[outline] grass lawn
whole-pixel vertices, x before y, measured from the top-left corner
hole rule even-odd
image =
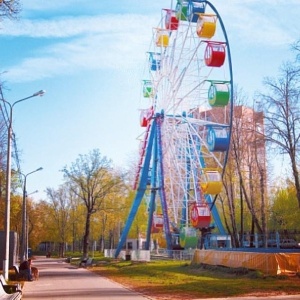
[[[224,267],[220,267],[204,265],[190,265],[190,263],[179,261],[154,261],[148,262],[114,261],[99,261],[98,266],[91,268],[94,272],[111,279],[145,295],[158,299],[184,299],[186,300],[198,298],[241,296],[250,295],[256,296],[263,295],[300,294],[300,276],[295,276],[292,277],[282,276],[265,277],[257,271],[250,271],[243,269],[232,269]]]

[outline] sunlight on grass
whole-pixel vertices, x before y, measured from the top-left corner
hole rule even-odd
[[[275,294],[284,293],[291,294],[300,293],[300,278],[287,278],[283,280],[275,277],[268,277],[266,278],[256,271],[243,270],[212,266],[196,265],[192,266],[188,263],[180,261],[159,261],[143,262],[121,261],[110,261],[93,268],[93,271],[149,296],[162,296],[166,299],[191,299],[197,297],[226,297],[250,294],[269,293]]]

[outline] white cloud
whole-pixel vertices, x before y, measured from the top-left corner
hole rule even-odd
[[[44,10],[56,10],[73,5],[84,5],[86,1],[80,0],[63,0],[65,1],[57,0],[48,1],[32,0],[26,0],[25,4],[24,2],[23,4],[23,8],[25,9],[46,11]]]
[[[105,69],[125,69],[136,67],[142,63],[144,59],[152,32],[151,28],[152,18],[125,16],[118,18],[118,23],[112,26],[108,23],[106,18],[77,19],[72,22],[68,20],[59,24],[52,22],[32,23],[27,21],[28,26],[22,26],[18,28],[10,29],[12,35],[24,35],[32,37],[38,32],[39,36],[48,37],[52,35],[56,37],[61,35],[64,28],[64,35],[72,38],[60,42],[56,42],[49,46],[41,48],[35,50],[35,57],[31,57],[25,58],[19,65],[7,67],[9,71],[5,76],[10,81],[19,82],[29,81],[86,70]]]
[[[234,1],[230,2],[225,5],[220,3],[221,7],[219,11],[225,24],[228,35],[243,43],[250,45],[275,47],[289,44],[298,38],[298,33],[300,29],[300,25],[298,21],[298,15],[300,11],[300,1],[293,1],[289,2],[289,10],[286,9],[286,1],[278,0],[279,1],[265,1],[263,2],[255,0],[249,0],[247,1]]]
[[[2,28],[0,31],[0,35],[7,36],[18,36],[38,38],[64,38],[79,35],[95,33],[124,32],[132,31],[133,33],[150,27],[145,27],[154,21],[151,17],[147,17],[139,15],[104,15],[106,16],[86,17],[88,16],[76,17],[67,17],[58,19],[46,20],[22,20],[18,22],[7,21],[2,23]],[[112,23],[111,19],[117,19],[117,22]]]
[[[10,24],[6,22],[2,24],[3,28],[0,32],[0,36],[29,37],[49,42],[51,38],[55,41],[46,47],[41,47],[35,50],[34,56],[25,58],[19,65],[5,67],[8,71],[5,78],[16,82],[33,80],[86,70],[103,69],[132,68],[144,63],[145,55],[151,39],[152,28],[157,25],[160,15],[159,11],[154,15],[145,15],[129,14],[71,17],[42,20],[22,20],[18,23]],[[225,24],[229,40],[249,46],[250,52],[252,45],[270,48],[290,44],[296,39],[300,28],[297,19],[291,14],[299,10],[300,3],[293,1],[292,11],[287,13],[282,11],[283,1],[272,1],[273,6],[267,6],[255,0],[242,1],[234,1],[224,4],[223,0],[216,6]],[[39,1],[32,0],[27,4],[33,6],[38,5]],[[71,3],[73,1],[66,1],[66,5]],[[51,5],[57,4],[53,0]]]
[[[128,12],[139,11],[158,12],[160,9],[169,7],[172,0],[146,1],[128,0],[124,0],[116,2],[109,2],[101,0],[63,0],[65,1],[57,0],[48,1],[34,0],[25,0],[23,4],[24,9],[32,11],[33,10],[42,12],[51,10],[54,11],[66,11],[66,9],[76,11],[80,10],[99,11],[105,13],[118,10],[119,11]]]

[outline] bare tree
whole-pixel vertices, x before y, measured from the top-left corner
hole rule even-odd
[[[0,21],[5,18],[14,19],[16,19],[21,9],[20,1],[18,0],[0,0]]]
[[[88,258],[88,251],[90,231],[91,219],[92,214],[101,210],[105,210],[105,202],[109,200],[111,195],[121,188],[123,182],[121,177],[114,173],[111,165],[111,161],[105,157],[101,157],[100,151],[95,149],[86,155],[79,155],[79,158],[73,163],[72,163],[70,168],[65,167],[63,170],[64,176],[70,186],[70,188],[77,197],[82,200],[86,208],[86,212],[85,231],[83,239],[83,254],[84,258]]]
[[[229,158],[223,178],[225,197],[223,197],[223,202],[224,219],[228,231],[232,238],[233,247],[243,246],[244,234],[248,232],[247,237],[253,238],[255,233],[265,233],[266,229],[264,217],[265,207],[266,167],[265,162],[265,145],[263,137],[263,114],[247,106],[248,100],[242,89],[236,87],[235,90],[234,100],[235,104],[234,109],[230,151]]]
[[[293,180],[295,185],[297,198],[299,207],[300,209],[300,183],[299,174],[300,126],[300,80],[300,67],[291,63],[284,63],[281,68],[278,78],[266,78],[263,82],[269,93],[264,94],[260,94],[261,103],[264,108],[265,106],[265,133],[266,139],[277,153],[288,155],[291,165]]]
[[[260,166],[257,164],[258,148],[260,148],[256,140],[255,125],[255,119],[257,114],[254,110],[242,105],[238,106],[235,106],[234,111],[233,128],[231,140],[231,149],[228,166],[224,178],[224,183],[228,204],[232,229],[233,240],[235,245],[239,245],[236,219],[237,221],[236,207],[240,207],[240,237],[241,239],[244,233],[245,208],[244,210],[244,201],[251,216],[251,237],[254,233],[254,228],[256,228],[258,233],[262,233],[261,225],[259,221],[261,218],[258,214],[258,208],[262,206],[258,200],[259,180],[260,178],[258,170]]]

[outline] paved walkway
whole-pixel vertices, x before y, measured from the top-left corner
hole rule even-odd
[[[61,299],[65,300],[78,299],[85,299],[118,300],[122,299],[139,300],[144,300],[149,298],[132,291],[119,284],[108,279],[100,276],[84,268],[78,268],[66,263],[61,259],[52,259],[40,257],[33,261],[33,266],[36,266],[39,270],[40,276],[38,281],[26,282],[23,288],[23,295],[22,299],[30,300],[43,299]]]
[[[139,300],[154,299],[132,291],[119,284],[108,279],[100,276],[87,269],[82,268],[78,268],[67,263],[62,259],[51,259],[42,257],[38,257],[32,264],[40,270],[40,277],[38,281],[26,282],[23,288],[23,295],[22,299],[30,300],[43,299],[59,300],[84,299],[119,300]],[[221,298],[199,299],[197,300],[283,300],[300,300],[300,294],[297,295],[257,297],[253,296],[247,297]]]

